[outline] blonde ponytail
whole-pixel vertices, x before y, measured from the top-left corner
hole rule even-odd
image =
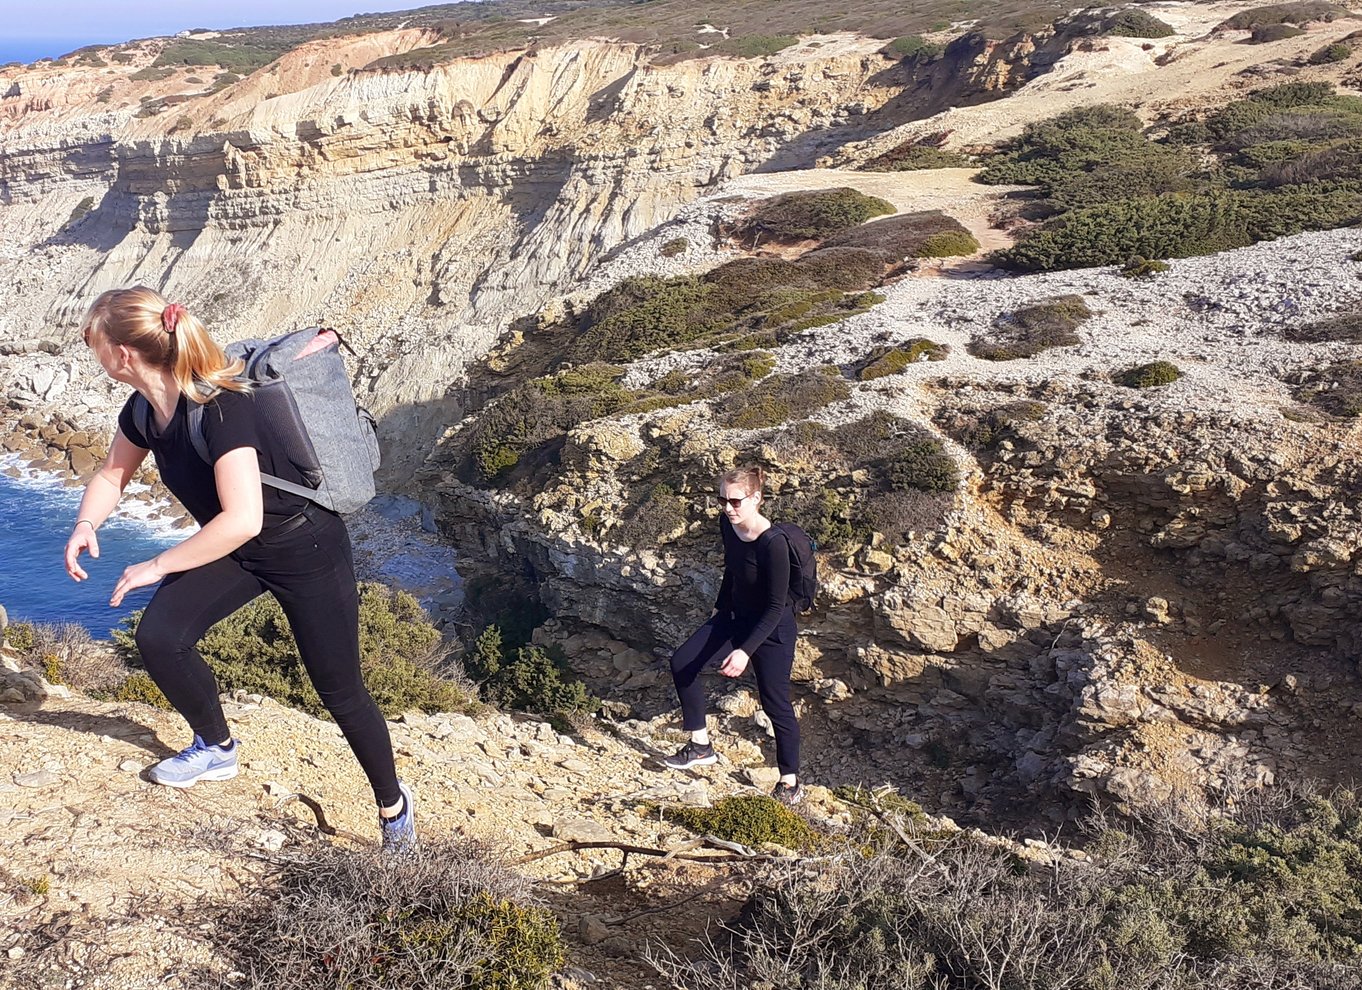
[[[230,359],[211,337],[200,321],[179,304],[169,303],[159,292],[141,285],[127,289],[106,291],[97,298],[82,321],[82,333],[88,345],[95,335],[102,335],[114,343],[133,348],[153,367],[169,370],[184,394],[193,401],[204,402],[219,390],[248,391],[251,385],[238,379],[244,368],[243,361]]]

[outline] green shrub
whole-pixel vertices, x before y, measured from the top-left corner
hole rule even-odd
[[[663,347],[675,347],[722,328],[726,313],[712,311],[709,302],[712,289],[709,283],[690,276],[668,279],[640,275],[629,279],[595,299],[584,315],[582,331],[573,347],[579,360],[616,361],[633,359]]]
[[[129,79],[136,81],[160,81],[175,75],[176,69],[168,67],[160,67],[154,64],[130,74]]]
[[[865,195],[854,189],[843,187],[790,193],[768,199],[758,204],[747,219],[734,233],[743,240],[787,242],[826,238],[876,217],[896,213],[894,206],[882,199]]]
[[[1250,44],[1262,44],[1275,42],[1299,36],[1305,33],[1304,29],[1285,23],[1262,25],[1254,27],[1248,40]]]
[[[1313,405],[1332,415],[1347,418],[1362,416],[1362,361],[1346,360],[1332,363],[1326,367],[1312,371],[1294,393],[1296,399]]]
[[[330,68],[330,74],[334,77],[338,77],[344,74],[342,63],[334,63]]]
[[[670,541],[683,533],[689,521],[687,502],[667,484],[657,484],[647,488],[641,500],[624,507],[622,523],[609,534],[610,541],[636,549],[651,548]]]
[[[12,622],[3,629],[4,641],[12,648],[21,653],[26,653],[34,648],[35,634],[34,626],[27,622]]]
[[[469,840],[424,839],[420,848],[395,856],[319,845],[307,855],[286,857],[258,892],[229,907],[213,932],[234,969],[248,974],[245,985],[254,990],[300,990],[321,985],[356,988],[403,987],[413,990],[546,990],[554,973],[566,963],[565,949],[554,915],[534,904],[531,884],[500,864],[493,850]]]
[[[773,798],[765,795],[733,795],[721,799],[712,808],[668,807],[661,809],[665,818],[695,833],[749,846],[772,843],[794,850],[812,849],[819,844],[819,837],[805,819]]]
[[[1047,408],[1043,403],[1031,400],[1019,400],[985,410],[968,410],[944,412],[938,417],[939,424],[962,445],[976,451],[993,449],[1004,440],[1017,436],[1016,426],[1020,423],[1041,421],[1044,417]]]
[[[946,451],[940,440],[934,437],[926,437],[906,445],[884,461],[883,469],[887,478],[889,491],[902,492],[912,489],[927,492],[951,492],[958,486],[960,478],[958,469],[954,460]]]
[[[858,370],[857,377],[863,382],[899,373],[910,364],[925,360],[930,361],[945,360],[949,349],[926,338],[913,338],[898,346],[881,348],[874,352]]]
[[[96,102],[100,104],[106,104],[111,101],[115,88],[111,85],[103,88],[98,91],[95,98]]]
[[[1216,30],[1250,30],[1260,26],[1285,23],[1300,25],[1317,21],[1329,22],[1339,17],[1349,16],[1350,12],[1345,8],[1324,0],[1297,0],[1299,1],[1268,5],[1243,11],[1232,16],[1217,26]]]
[[[971,354],[989,360],[1012,360],[1029,357],[1051,348],[1076,345],[1082,342],[1075,329],[1093,315],[1081,296],[1069,295],[1031,304],[999,317],[992,333],[974,338],[968,346]]]
[[[172,705],[148,674],[141,671],[134,671],[128,675],[120,685],[109,694],[109,699],[116,702],[130,702],[143,704],[169,711],[174,710]]]
[[[854,505],[842,494],[827,487],[821,487],[816,491],[800,493],[789,500],[781,514],[804,529],[818,549],[836,552],[847,552],[864,544],[868,534],[854,520]]]
[[[927,61],[940,55],[945,50],[942,45],[927,41],[919,35],[909,35],[896,38],[885,47],[887,51],[905,60]]]
[[[413,596],[368,581],[359,586],[359,635],[362,675],[372,697],[387,718],[415,708],[427,712],[463,710],[469,706],[469,697],[455,682],[440,677],[435,669],[443,657],[440,636]],[[212,669],[221,690],[260,693],[313,715],[326,716],[324,707],[304,669],[285,615],[273,596],[262,596],[210,628],[197,647]],[[130,667],[143,667],[134,634],[143,612],[138,610],[111,634],[117,651]],[[128,690],[142,691],[145,685],[126,686]]]
[[[479,686],[483,699],[503,709],[527,711],[550,716],[567,716],[589,713],[599,708],[599,700],[589,694],[584,684],[573,676],[560,651],[528,645],[511,648],[503,645],[502,630],[493,624],[484,630],[464,660],[465,671]]]
[[[792,35],[765,35],[757,34],[730,38],[716,46],[716,52],[746,58],[756,58],[774,55],[796,43],[798,38]]]
[[[1104,33],[1115,36],[1136,38],[1153,39],[1168,37],[1175,33],[1173,28],[1165,22],[1142,10],[1135,8],[1129,8],[1113,14],[1104,25]]]
[[[918,253],[919,258],[934,258],[955,257],[972,255],[980,249],[980,244],[971,232],[947,232],[931,236],[923,244]]]
[[[682,236],[670,240],[663,244],[659,250],[659,254],[663,257],[669,258],[678,256],[686,252],[689,247],[689,242],[687,238]]]
[[[1313,190],[1307,188],[1264,191],[1215,191],[1202,194],[1149,197],[1076,210],[1044,225],[1011,248],[989,256],[995,263],[1014,271],[1046,271],[1117,264],[1135,255],[1151,258],[1180,258],[1219,251],[1308,230],[1331,229],[1362,221],[1362,194],[1345,188]]]
[[[935,146],[906,142],[867,161],[861,168],[866,171],[889,172],[923,170],[946,168],[968,167],[973,163],[969,157],[961,153],[944,150]]]
[[[215,39],[175,39],[165,47],[152,66],[218,66],[242,75],[248,75],[272,62],[294,46],[287,41],[264,42],[255,32],[234,32]]]
[[[757,429],[781,425],[794,419],[801,419],[831,403],[850,397],[850,387],[833,367],[813,369],[795,374],[773,374],[750,389],[733,397],[720,419],[724,426],[739,429]]]
[[[802,254],[795,263],[797,270],[824,290],[835,290],[841,292],[866,290],[879,284],[885,272],[885,263],[877,252],[858,246],[829,246]],[[823,301],[836,300],[839,296],[825,296]]]
[[[1174,363],[1160,360],[1133,367],[1120,374],[1117,379],[1119,384],[1132,388],[1143,389],[1170,384],[1181,378],[1184,374]]]
[[[1137,255],[1129,258],[1121,268],[1120,273],[1123,277],[1131,279],[1147,279],[1169,270],[1171,266],[1165,262],[1153,259],[1147,259]]]
[[[578,424],[622,410],[639,396],[618,384],[624,369],[613,365],[593,363],[528,382],[504,396],[478,416],[467,441],[473,465],[481,478],[490,481],[500,479],[516,466],[525,453],[565,434]]]
[[[1353,53],[1353,46],[1339,42],[1324,46],[1312,53],[1308,60],[1311,65],[1318,65],[1329,64],[1347,60]]]
[[[939,211],[926,211],[899,215],[849,230],[825,241],[824,251],[839,248],[857,248],[876,252],[884,265],[899,265],[907,259],[931,256],[932,247],[963,245],[965,238],[973,242],[973,236],[961,223]]]
[[[1289,326],[1283,332],[1284,339],[1305,343],[1338,342],[1357,343],[1362,341],[1362,312],[1350,311],[1302,325]]]

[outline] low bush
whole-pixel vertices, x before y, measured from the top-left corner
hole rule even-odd
[[[795,35],[768,35],[754,34],[730,38],[720,43],[711,53],[732,55],[745,58],[756,58],[774,55],[797,43],[798,39]]]
[[[1254,27],[1248,40],[1250,44],[1266,44],[1299,36],[1305,33],[1304,29],[1291,24],[1279,23],[1278,24],[1262,25]]]
[[[961,153],[949,151],[933,146],[907,142],[868,160],[861,166],[862,170],[884,172],[908,171],[947,168],[970,167],[973,163],[969,157]]]
[[[32,623],[24,622],[10,622],[3,630],[4,642],[17,651],[24,653],[29,652],[35,644],[35,628]]]
[[[1148,258],[1179,258],[1225,250],[1308,230],[1332,229],[1362,221],[1362,193],[1347,188],[1314,190],[1309,187],[1267,191],[1217,191],[1188,195],[1147,197],[1077,210],[1045,224],[1012,247],[989,256],[1000,266],[1016,271],[1044,271],[1118,264],[1136,254]]]
[[[184,66],[218,66],[242,75],[247,75],[269,64],[294,46],[287,41],[261,42],[252,32],[240,32],[213,39],[174,39],[164,48],[152,65],[157,67]]]
[[[1169,24],[1138,8],[1129,8],[1117,12],[1108,18],[1103,26],[1103,33],[1114,36],[1148,39],[1155,39],[1168,37],[1174,34],[1174,30]]]
[[[359,634],[362,672],[366,686],[386,718],[413,709],[429,712],[466,710],[472,701],[462,685],[437,673],[445,654],[440,636],[413,596],[368,581],[359,585]],[[285,615],[273,596],[261,596],[209,629],[197,647],[224,691],[243,690],[267,695],[279,702],[320,717],[327,713],[304,669]],[[131,668],[143,668],[134,633],[143,613],[139,609],[111,633],[116,651]]]
[[[607,540],[635,549],[653,548],[671,541],[683,535],[689,522],[688,503],[667,484],[655,484],[645,488],[641,498],[623,508],[623,519],[619,526],[609,532]]]
[[[1362,361],[1346,360],[1332,363],[1326,367],[1309,372],[1300,386],[1295,389],[1294,396],[1297,400],[1310,404],[1332,415],[1345,418],[1355,418],[1362,415]]]
[[[926,61],[938,57],[944,50],[944,46],[928,41],[919,35],[908,35],[896,38],[885,46],[885,50],[893,55],[906,60]]]
[[[689,240],[684,236],[671,239],[662,245],[659,250],[659,254],[663,257],[670,258],[678,256],[685,253],[689,247]]]
[[[530,882],[501,865],[492,849],[469,840],[426,840],[416,849],[394,856],[321,846],[307,856],[289,857],[257,892],[227,909],[213,931],[234,969],[246,975],[244,985],[261,990],[303,990],[324,985],[369,990],[400,986],[414,990],[544,990],[565,962],[565,947],[553,914],[536,905]]]
[[[142,671],[131,671],[120,684],[109,693],[95,695],[116,702],[129,702],[142,704],[168,711],[174,708],[149,675]]]
[[[1017,437],[1017,424],[1040,421],[1048,409],[1043,403],[1032,400],[1018,400],[988,409],[944,411],[938,416],[938,424],[951,436],[964,446],[976,451],[995,449],[1002,441]]]
[[[1122,277],[1133,279],[1147,279],[1169,270],[1171,266],[1165,262],[1154,259],[1147,259],[1137,255],[1129,258],[1121,268],[1120,273]]]
[[[1341,17],[1351,16],[1350,10],[1326,0],[1297,0],[1293,2],[1267,5],[1239,12],[1218,25],[1216,30],[1250,30],[1263,26],[1286,23],[1300,25],[1318,21],[1329,22]]]
[[[822,990],[978,988],[982,990],[1088,988],[1145,990],[1356,989],[1362,985],[1362,818],[1352,791],[1325,797],[1294,793],[1250,796],[1238,805],[1198,819],[1130,822],[1124,832],[1099,821],[1091,825],[1093,852],[1085,863],[1060,856],[1041,869],[1031,868],[1010,850],[955,833],[924,846],[923,832],[931,826],[908,814],[895,816],[908,844],[887,828],[853,832],[843,854],[818,871],[801,864],[775,864],[763,874],[739,913],[703,942],[698,958],[686,959],[659,947],[653,961],[672,985],[685,990],[726,990],[734,986],[818,987]]]
[[[829,488],[824,487],[813,491],[800,493],[787,500],[782,508],[782,516],[800,526],[820,550],[836,552],[849,552],[864,544],[869,533],[860,522],[854,505],[846,496]]]
[[[810,279],[824,291],[849,292],[865,291],[879,284],[885,272],[885,263],[877,252],[862,247],[848,246],[829,246],[809,252],[799,257],[795,263],[798,272]],[[835,300],[840,296],[825,296],[824,301]]]
[[[1362,312],[1352,311],[1300,325],[1289,326],[1282,332],[1285,340],[1307,343],[1336,342],[1357,343],[1362,342]]]
[[[973,235],[959,222],[939,211],[925,211],[892,217],[849,230],[826,241],[824,250],[835,248],[857,248],[875,252],[885,265],[894,266],[918,257],[941,256],[940,247],[961,247],[973,241]],[[974,247],[961,253],[971,253],[979,247],[975,242]]]
[[[152,65],[133,72],[129,77],[132,81],[160,81],[176,75],[176,68]]]
[[[757,204],[746,219],[734,232],[734,237],[747,242],[795,242],[813,239],[822,240],[876,217],[896,213],[894,206],[881,198],[864,195],[853,188],[837,188],[789,193],[774,197]]]
[[[1322,65],[1345,61],[1353,55],[1353,46],[1342,43],[1333,43],[1320,48],[1311,54],[1307,62],[1312,65]]]
[[[822,367],[799,373],[771,375],[752,388],[733,397],[720,417],[720,422],[727,427],[738,429],[757,429],[776,426],[805,417],[829,404],[850,397],[850,387],[834,367]]]
[[[925,437],[907,445],[884,460],[883,469],[890,492],[902,492],[913,490],[928,492],[951,492],[959,485],[960,476],[955,461],[945,450],[940,440],[934,437]]]
[[[899,373],[910,364],[922,361],[943,361],[949,353],[949,349],[926,338],[913,338],[900,345],[880,348],[873,352],[857,370],[857,377],[863,382]]]
[[[814,848],[819,842],[818,835],[803,817],[767,795],[734,795],[720,799],[712,808],[668,807],[662,809],[663,817],[696,833],[753,847],[770,842],[790,849],[803,850]]]
[[[513,647],[504,645],[500,626],[491,625],[484,630],[464,659],[464,670],[479,687],[483,699],[499,708],[567,718],[596,711],[600,703],[572,673],[560,652],[526,644]]]
[[[483,480],[490,481],[502,478],[517,465],[525,453],[565,434],[579,424],[618,411],[639,397],[619,384],[623,369],[613,365],[593,363],[528,382],[509,393],[481,413],[469,433],[467,443],[474,469]]]
[[[980,244],[971,232],[947,232],[931,236],[922,245],[918,252],[919,258],[941,258],[967,256],[976,253],[980,248]]]
[[[584,314],[581,334],[573,345],[577,359],[585,361],[617,361],[633,359],[660,348],[681,345],[721,328],[727,315],[720,306],[718,313],[710,303],[711,283],[690,276],[668,279],[651,276],[636,276],[628,279],[596,298]]]
[[[1143,389],[1171,384],[1183,376],[1183,372],[1173,363],[1161,360],[1132,367],[1118,375],[1117,380],[1119,384],[1132,388]]]
[[[1093,314],[1081,296],[1068,295],[1031,304],[1002,315],[995,321],[993,331],[987,335],[975,337],[967,347],[971,354],[989,360],[1012,360],[1029,357],[1051,348],[1076,345],[1082,342],[1075,330]]]

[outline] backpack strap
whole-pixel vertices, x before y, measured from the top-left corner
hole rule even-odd
[[[152,421],[152,412],[148,400],[139,392],[134,395],[132,412],[135,425],[141,434],[146,447],[150,448],[150,436]]]
[[[190,439],[198,456],[206,463],[211,465],[212,460],[204,431],[204,407],[202,403],[190,402],[187,412]],[[260,476],[263,483],[273,488],[299,496],[311,501],[316,499],[316,490],[290,482],[273,475],[262,472]]]

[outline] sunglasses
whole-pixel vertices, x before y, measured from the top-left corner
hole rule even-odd
[[[720,504],[725,504],[734,509],[738,509],[744,501],[751,497],[752,493],[743,496],[734,498],[729,498],[718,495],[713,496]]]

